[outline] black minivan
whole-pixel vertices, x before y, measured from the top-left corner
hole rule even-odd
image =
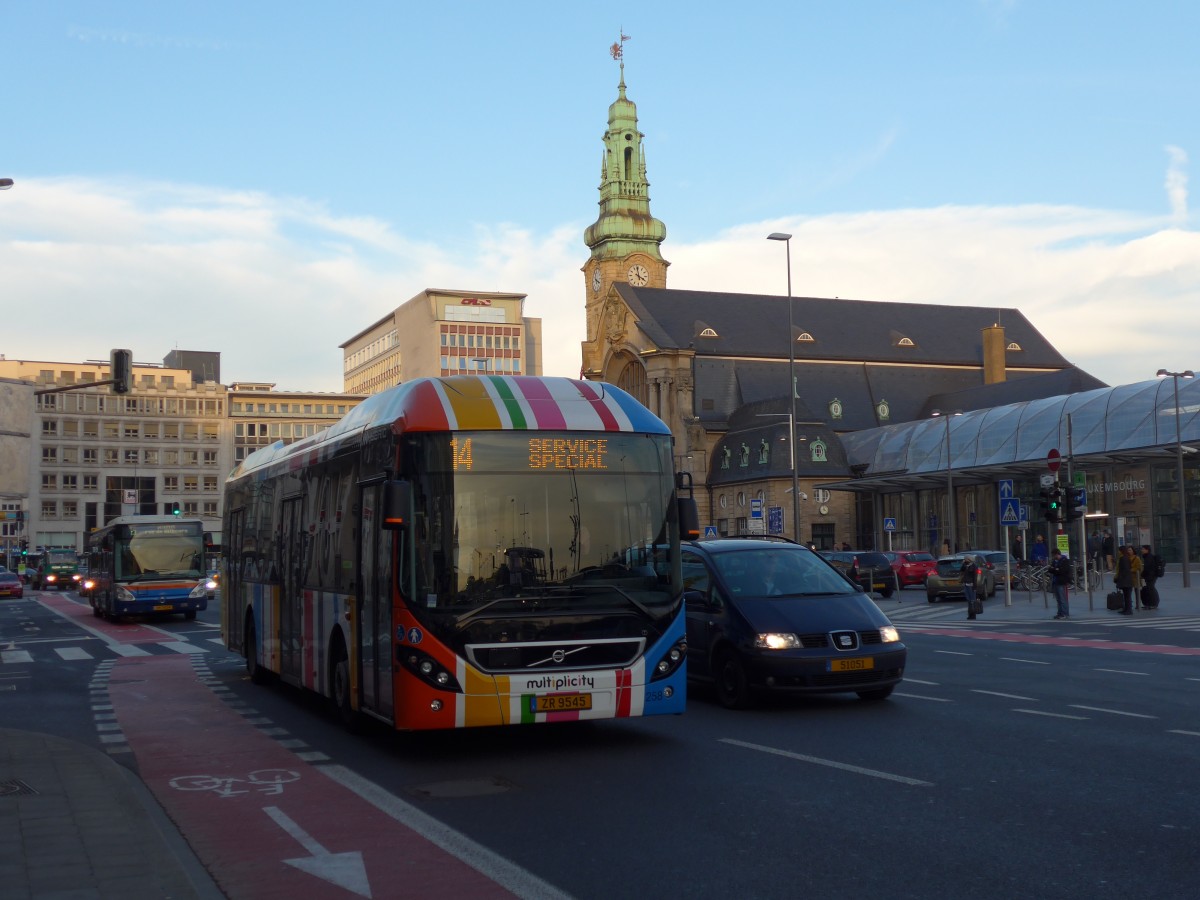
[[[853,692],[866,701],[886,699],[902,679],[907,652],[895,627],[873,601],[817,553],[791,541],[760,539],[718,539],[685,543],[681,548],[687,624],[689,680],[713,684],[718,700],[728,708],[746,707],[758,690],[810,693]]]

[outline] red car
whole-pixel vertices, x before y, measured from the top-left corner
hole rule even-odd
[[[922,551],[888,551],[883,554],[888,558],[901,588],[913,585],[923,585],[928,574],[936,570],[936,558],[928,552]]]
[[[0,572],[0,597],[10,597],[23,598],[23,584],[17,574],[9,571]]]

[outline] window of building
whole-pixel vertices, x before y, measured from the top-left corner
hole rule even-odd
[[[138,439],[140,436],[140,430],[138,424],[126,424],[123,431],[125,439]]]
[[[98,464],[98,452],[96,448],[82,448],[82,462],[85,464]]]
[[[57,490],[58,485],[57,476],[56,474],[46,473],[41,474],[41,485],[43,490]]]
[[[197,491],[199,488],[199,480],[197,476],[184,476],[183,483],[184,491],[193,492]]]
[[[103,435],[105,440],[116,440],[120,433],[119,423],[113,422],[104,422],[102,426]]]
[[[183,453],[183,465],[193,466],[198,465],[198,452],[194,450],[185,450]]]
[[[75,465],[78,463],[79,448],[73,447],[66,447],[61,449],[63,449],[63,453],[62,457],[64,464]]]
[[[179,451],[175,450],[166,450],[164,453],[164,464],[170,466],[174,466],[179,464]]]
[[[183,515],[190,517],[194,517],[198,515],[198,504],[192,500],[187,502],[183,503]]]
[[[82,438],[85,440],[94,440],[98,439],[98,424],[94,421],[84,421],[82,425]]]
[[[43,519],[53,519],[57,518],[58,512],[58,505],[56,501],[41,501],[41,515]]]
[[[155,422],[147,422],[142,425],[142,429],[143,437],[150,440],[157,440],[159,437],[159,424]]]
[[[216,450],[204,450],[202,456],[203,465],[215,466],[217,463],[217,459],[218,455]]]
[[[132,397],[126,397],[124,403],[124,410],[126,414],[137,414],[141,412],[139,399]]]
[[[49,419],[42,419],[42,433],[43,437],[50,437],[57,436],[58,432],[58,424],[57,420]]]
[[[123,454],[124,463],[130,465],[138,465],[140,455],[138,450],[134,449],[126,449]]]
[[[179,477],[176,475],[164,475],[163,479],[164,491],[167,492],[175,492],[179,490]]]
[[[74,438],[78,436],[79,428],[79,424],[78,420],[72,419],[63,420],[62,427],[62,431],[63,437],[70,438]]]
[[[73,473],[68,474],[63,474],[62,479],[62,486],[64,490],[77,490],[78,486],[78,475]]]
[[[94,474],[83,474],[83,491],[94,491],[98,489],[98,475]]]
[[[205,501],[202,503],[203,515],[206,517],[217,517],[217,501]]]
[[[202,483],[205,492],[214,491],[218,489],[218,481],[216,476],[204,475]]]
[[[62,508],[63,518],[70,519],[78,518],[78,501],[63,501]]]
[[[43,464],[56,464],[58,461],[58,448],[54,447],[42,447],[42,460]]]
[[[185,423],[183,427],[183,439],[186,441],[195,441],[199,439],[199,426],[195,423]]]
[[[174,387],[175,381],[174,376],[170,375],[161,375],[161,383],[163,387],[169,388]]]
[[[220,436],[219,429],[219,425],[215,423],[205,423],[202,427],[202,438],[206,441],[218,441]]]
[[[159,456],[158,450],[154,449],[148,449],[143,451],[143,462],[148,465],[152,465],[156,466],[158,464]]]

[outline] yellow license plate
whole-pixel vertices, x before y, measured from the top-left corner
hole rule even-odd
[[[588,710],[592,709],[592,696],[588,694],[554,694],[552,695],[535,695],[530,698],[530,708],[532,713],[542,713],[566,711]]]
[[[155,605],[153,608],[154,611],[171,611],[173,608],[173,606],[169,605]]]
[[[874,668],[874,659],[869,657],[835,659],[829,661],[829,672],[845,672],[869,670]]]

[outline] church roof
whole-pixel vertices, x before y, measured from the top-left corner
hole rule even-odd
[[[1070,364],[1017,309],[804,297],[794,297],[792,314],[794,333],[812,337],[795,342],[796,361],[846,361],[968,366],[978,370],[983,361],[981,330],[998,322],[1005,328],[1006,364],[1011,375],[1013,368],[1052,369],[1067,368]],[[633,287],[619,282],[614,287],[639,320],[640,329],[661,349],[693,349],[697,356],[788,358],[788,304],[786,296]]]

